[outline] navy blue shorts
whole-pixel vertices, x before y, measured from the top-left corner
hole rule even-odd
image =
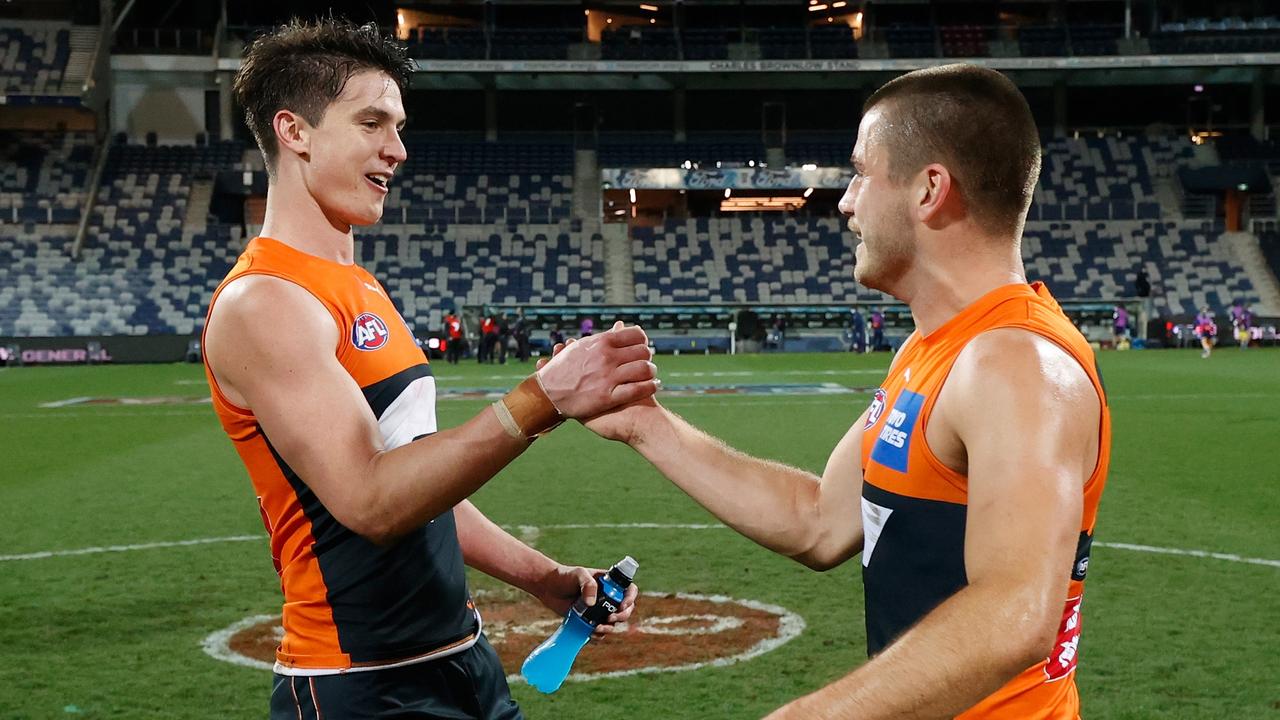
[[[495,651],[482,635],[474,646],[463,652],[440,659],[389,669],[305,677],[274,675],[270,720],[355,720],[393,718],[399,720],[523,720],[523,715],[511,696],[504,672]]]

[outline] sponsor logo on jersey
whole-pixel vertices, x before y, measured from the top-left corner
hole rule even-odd
[[[885,467],[904,473],[908,472],[908,461],[911,437],[926,396],[907,390],[902,390],[881,429],[872,450],[871,459]]]
[[[365,351],[377,350],[385,345],[389,339],[389,331],[385,322],[379,317],[372,313],[364,313],[357,317],[353,324],[351,336],[352,344],[360,350]]]
[[[879,419],[883,412],[887,396],[882,387],[875,391],[873,400],[869,408],[866,421],[864,425],[864,431],[871,428]]]
[[[1076,596],[1066,601],[1062,620],[1052,653],[1046,659],[1044,670],[1047,682],[1058,681],[1070,675],[1076,668],[1078,647],[1081,631],[1081,612],[1082,596]]]
[[[1082,531],[1079,536],[1075,561],[1072,568],[1071,579],[1077,581],[1083,581],[1086,576],[1089,564],[1092,542],[1092,536],[1086,531]]]

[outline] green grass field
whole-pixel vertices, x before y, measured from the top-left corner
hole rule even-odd
[[[203,637],[246,616],[279,612],[280,593],[264,540],[153,547],[114,552],[23,557],[34,553],[263,534],[247,477],[207,404],[39,407],[44,403],[79,397],[201,396],[207,393],[198,366],[11,368],[0,375],[0,718],[264,718],[271,674],[214,660],[200,649]],[[1280,351],[1223,349],[1205,361],[1194,351],[1111,352],[1101,356],[1114,416],[1115,457],[1096,532],[1098,542],[1223,553],[1266,563],[1096,547],[1086,595],[1078,681],[1089,720],[1157,718],[1280,719],[1280,472],[1274,456],[1280,435]],[[765,551],[725,529],[545,530],[537,536],[540,549],[564,561],[605,566],[627,552],[640,559],[643,589],[729,595],[783,606],[802,616],[808,627],[798,638],[755,659],[726,667],[570,683],[548,698],[519,683],[512,688],[531,719],[583,720],[619,712],[633,718],[754,718],[851,670],[865,660],[860,576],[857,561],[823,575]],[[628,450],[597,439],[578,426],[566,426],[535,446],[476,496],[476,503],[500,524],[544,526],[568,523],[709,523],[715,521]],[[855,395],[672,397],[668,406],[740,448],[820,472],[830,449],[869,401],[862,391]],[[860,389],[877,386],[889,358],[835,355],[663,357],[658,362],[666,384],[834,382]],[[441,388],[514,385],[520,366],[435,365]],[[458,424],[483,406],[483,400],[441,400],[441,426]],[[473,587],[492,587],[488,578],[472,577]]]

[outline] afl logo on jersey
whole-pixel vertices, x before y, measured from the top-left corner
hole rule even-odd
[[[874,394],[874,398],[869,408],[866,421],[864,425],[864,430],[869,429],[878,421],[884,409],[887,395],[883,389],[877,389]]]
[[[356,318],[352,327],[351,340],[354,346],[363,351],[372,351],[383,347],[389,339],[389,333],[387,325],[380,317],[371,313],[364,313]]]

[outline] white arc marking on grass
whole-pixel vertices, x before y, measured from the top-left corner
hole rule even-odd
[[[647,597],[701,601],[726,605],[734,604],[773,615],[778,618],[778,631],[774,636],[763,638],[741,653],[706,661],[673,666],[652,666],[600,673],[575,673],[568,676],[567,680],[579,682],[644,674],[691,671],[706,667],[723,667],[755,658],[779,647],[800,635],[807,626],[801,616],[781,606],[756,601],[725,596],[649,591],[640,594]],[[207,636],[201,643],[203,651],[214,658],[239,665],[265,670],[273,670],[272,664],[239,654],[230,648],[231,638],[239,632],[265,622],[276,620],[279,615],[255,615],[243,619]],[[663,626],[696,619],[710,624],[700,628],[683,632],[707,634],[731,630],[742,626],[743,622],[737,618],[707,615],[686,615],[650,620],[656,625],[647,632],[654,634],[677,634],[682,630]],[[509,683],[525,682],[523,675],[514,674],[506,676]],[[544,622],[549,628],[557,625],[555,620]]]
[[[48,551],[9,555],[0,555],[0,562],[41,559],[72,556],[224,543],[229,542],[264,541],[268,538],[264,535],[239,535],[174,541]],[[725,530],[727,526],[719,524],[621,523],[571,523],[565,524],[502,526],[509,531],[513,530],[524,536],[551,530],[592,530],[599,529],[636,530]],[[1236,554],[1115,542],[1094,542],[1095,546],[1139,552],[1201,558],[1280,568],[1280,560],[1247,557]],[[538,535],[534,534],[533,539],[538,539]]]
[[[216,659],[239,665],[269,671],[273,670],[274,666],[270,663],[255,659],[231,650],[230,641],[235,634],[262,623],[278,619],[280,615],[258,615],[247,617],[209,635],[202,642],[203,651]]]

